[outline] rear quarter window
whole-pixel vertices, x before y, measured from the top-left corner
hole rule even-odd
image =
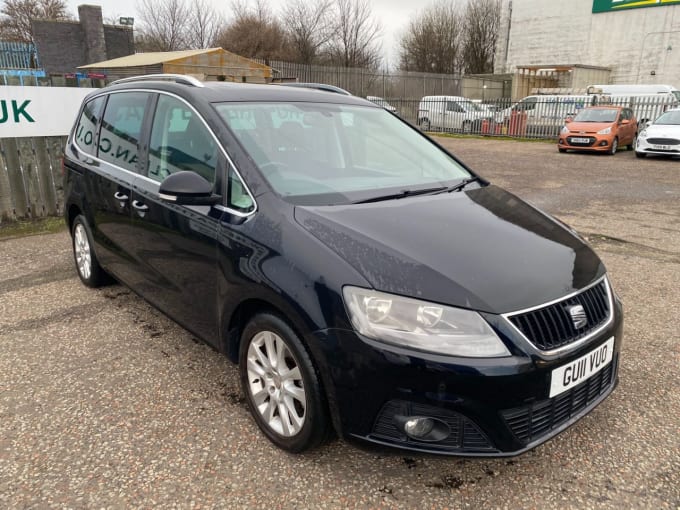
[[[85,104],[74,131],[74,140],[78,147],[84,152],[90,155],[96,156],[96,134],[103,106],[105,102],[105,96],[99,96]]]

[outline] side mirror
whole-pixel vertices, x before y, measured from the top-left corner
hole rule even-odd
[[[572,117],[567,117],[565,120],[565,124],[568,124],[572,122]]]
[[[188,171],[180,171],[170,175],[162,181],[159,190],[159,196],[162,200],[180,205],[213,205],[217,203],[221,200],[221,196],[212,193],[213,185],[201,176],[194,172]]]
[[[626,119],[623,119],[621,122],[622,125],[626,125],[630,124],[630,120]]]

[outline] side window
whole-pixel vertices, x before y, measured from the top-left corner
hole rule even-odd
[[[537,99],[534,97],[529,97],[522,100],[519,104],[518,102],[516,110],[519,111],[527,111],[534,110],[536,107]]]
[[[252,211],[254,208],[254,204],[243,183],[234,170],[230,167],[229,172],[227,195],[228,195],[227,206],[232,209],[246,213]]]
[[[170,96],[160,95],[153,121],[149,149],[149,168],[148,177],[160,182],[169,175],[181,171],[194,171],[211,183],[215,183],[218,150],[217,145],[213,137],[196,113],[182,101]]]
[[[140,92],[123,92],[110,94],[104,115],[101,129],[98,154],[99,158],[130,171],[136,172],[138,159],[138,145],[149,94]]]
[[[453,101],[448,101],[447,104],[447,111],[459,113],[465,112],[465,111],[457,102]]]
[[[97,126],[101,115],[102,108],[105,102],[105,96],[100,96],[86,103],[76,126],[74,134],[74,140],[80,149],[90,155],[96,156],[96,147],[95,143]]]

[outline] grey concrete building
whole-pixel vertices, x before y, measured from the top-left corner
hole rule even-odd
[[[132,27],[107,25],[103,24],[102,11],[100,6],[90,5],[80,5],[78,9],[79,21],[59,21],[37,20],[32,21],[34,40],[40,62],[47,74],[55,74],[74,73],[79,66],[101,61],[130,55],[135,53],[133,32]]]
[[[539,0],[502,0],[502,16],[495,65],[495,73],[513,73],[523,68],[542,67],[547,74],[560,65],[584,66],[609,70],[608,82],[629,84],[646,83],[680,85],[680,0],[570,0],[566,2]],[[561,76],[558,86],[565,86]]]

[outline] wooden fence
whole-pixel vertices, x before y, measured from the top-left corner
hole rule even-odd
[[[63,214],[63,195],[63,179],[61,167],[61,160],[66,137],[10,138],[0,139],[0,223],[13,220]]]
[[[0,223],[22,219],[59,215],[63,213],[64,200],[63,195],[63,179],[61,167],[61,160],[67,137],[63,136],[47,137],[0,138]],[[64,79],[64,77],[42,78],[31,76],[21,78],[16,76],[0,76],[0,85],[49,86],[70,86],[93,87],[93,80]]]

